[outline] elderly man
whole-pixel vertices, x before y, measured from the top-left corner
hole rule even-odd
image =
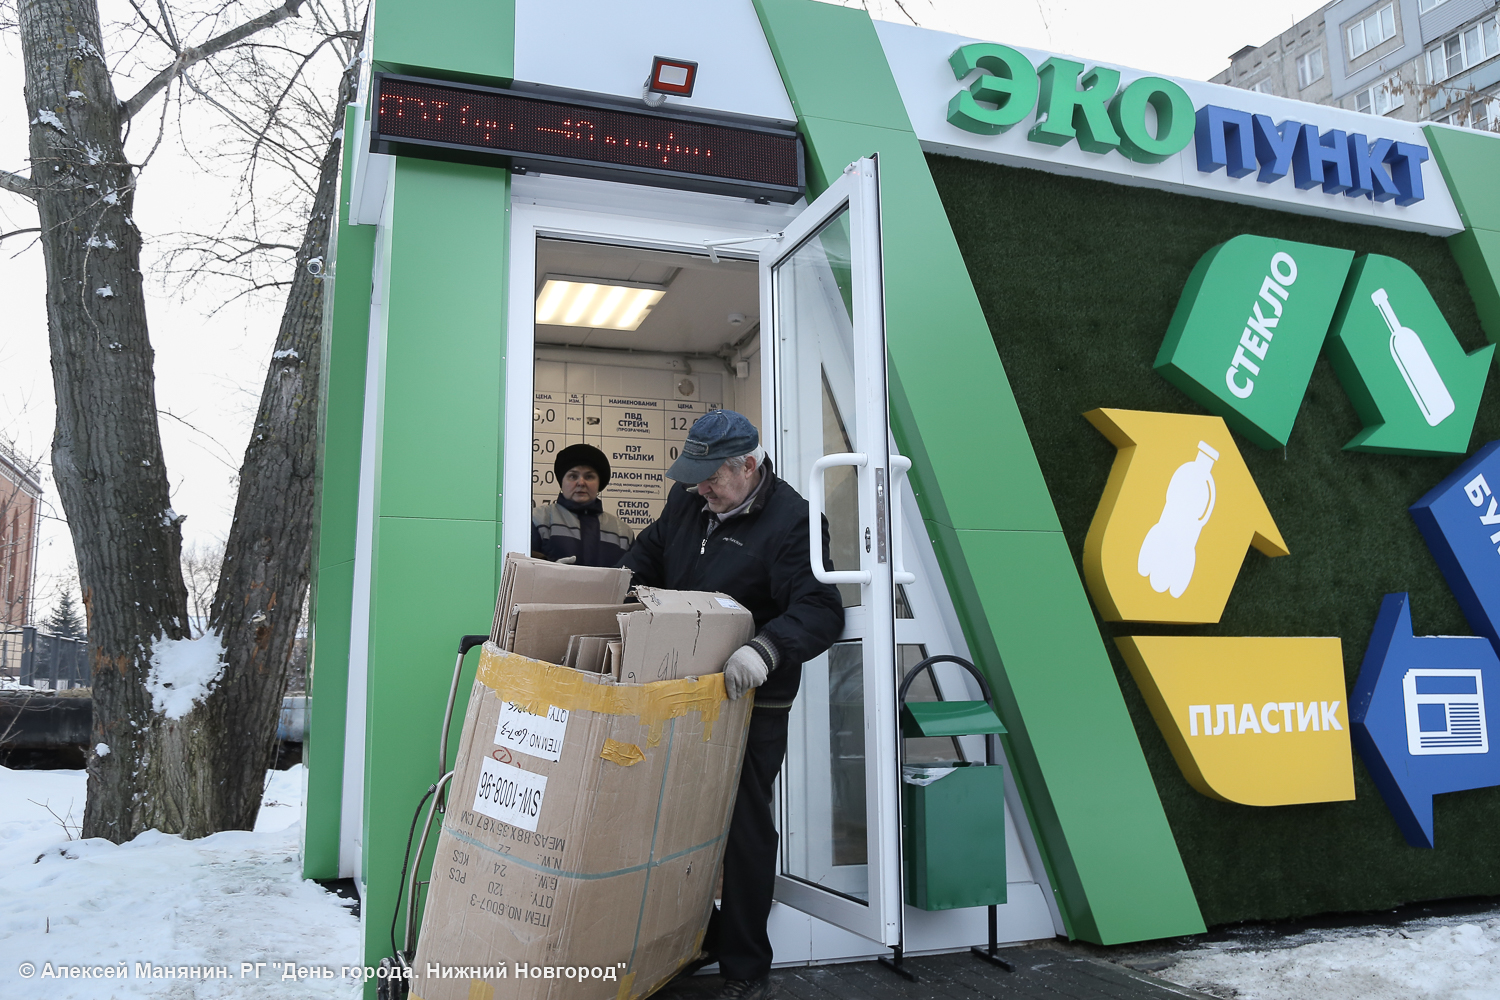
[[[711,919],[703,947],[728,982],[722,997],[755,1000],[769,996],[772,952],[766,926],[772,902],[777,842],[771,807],[772,783],[781,767],[787,744],[789,710],[799,688],[802,663],[826,651],[843,631],[842,599],[834,586],[816,581],[810,565],[807,501],[772,471],[752,422],[739,413],[719,409],[697,420],[668,476],[676,481],[661,518],[645,529],[620,563],[633,571],[635,583],[672,589],[718,591],[730,595],[753,613],[757,632],[724,666],[725,686],[731,699],[757,688],[746,753],[725,850],[722,904]],[[826,521],[820,556],[825,567],[831,569]]]

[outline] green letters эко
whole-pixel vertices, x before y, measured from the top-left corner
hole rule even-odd
[[[990,135],[1002,133],[1026,118],[1035,106],[1038,93],[1038,77],[1029,60],[1014,48],[992,43],[974,43],[959,48],[948,58],[956,79],[961,81],[976,69],[986,71],[967,88],[955,94],[948,104],[947,121],[959,128],[978,134]],[[980,101],[995,105],[992,109],[981,105]]]
[[[1195,111],[1191,99],[1179,84],[1157,77],[1143,77],[1134,81],[1109,102],[1109,118],[1121,136],[1119,152],[1134,162],[1159,163],[1185,148],[1193,139],[1195,128]],[[1145,109],[1148,104],[1155,110],[1157,124],[1154,136],[1147,127]]]
[[[1037,123],[1027,135],[1030,140],[1061,147],[1074,138],[1082,149],[1095,153],[1105,153],[1120,146],[1121,139],[1111,123],[1106,104],[1113,96],[1118,86],[1120,75],[1119,71],[1097,66],[1079,80],[1084,64],[1051,56],[1037,70],[1040,80],[1040,109]]]

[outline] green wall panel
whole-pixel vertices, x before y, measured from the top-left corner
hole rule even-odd
[[[814,191],[856,157],[879,154],[893,429],[902,451],[914,460],[913,485],[969,643],[981,667],[1006,695],[1007,748],[1071,933],[1103,944],[1200,931],[1203,922],[1098,632],[1089,628],[1090,614],[1034,453],[936,189],[866,12],[800,0],[756,0],[757,10],[808,142]],[[1100,796],[1115,810],[1101,823]]]
[[[425,790],[438,778],[437,747],[459,636],[487,631],[493,611],[496,586],[492,553],[494,526],[492,521],[381,517],[376,528],[373,559],[378,571],[371,593],[371,638],[366,729],[366,770],[362,869],[366,888],[362,916],[366,963],[373,965],[390,953],[389,932],[412,813]],[[465,704],[478,656],[469,656],[459,706]],[[453,734],[461,727],[462,715],[457,707]]]
[[[397,162],[385,362],[386,384],[382,403],[379,505],[380,515],[493,519],[496,515],[497,455],[503,373],[504,288],[509,197],[508,171],[491,168],[403,158]]]
[[[1485,332],[1491,342],[1500,343],[1500,182],[1500,137],[1488,133],[1428,126],[1424,131],[1468,231],[1449,238],[1449,246],[1467,282]]]
[[[1500,787],[1436,797],[1437,849],[1424,852],[1407,846],[1358,757],[1354,758],[1356,800],[1263,809],[1211,800],[1189,787],[1113,644],[1119,635],[1341,636],[1346,683],[1352,688],[1384,593],[1411,592],[1416,634],[1469,634],[1468,626],[1406,509],[1463,460],[1344,452],[1361,423],[1325,356],[1319,359],[1286,449],[1263,450],[1238,437],[1240,451],[1291,551],[1281,559],[1248,553],[1220,624],[1197,627],[1104,623],[1086,609],[1057,635],[1060,646],[1105,638],[1118,693],[1128,710],[1204,917],[1211,924],[1299,917],[1323,912],[1375,910],[1421,900],[1500,894]],[[1117,452],[1081,415],[1099,406],[1201,414],[1203,410],[1151,367],[1188,276],[1202,253],[1236,234],[1247,233],[1395,257],[1418,272],[1466,352],[1486,343],[1468,290],[1443,238],[932,155],[928,160],[1059,516],[1073,585],[1078,587],[1083,543]],[[990,619],[1024,611],[1057,621],[1065,594],[1034,595],[1002,571],[1019,561],[996,555],[973,572],[999,564]],[[1500,404],[1492,368],[1470,447],[1500,437]],[[1006,658],[1006,675],[1024,709],[1033,675],[1014,669],[1020,657],[1045,658],[1048,647],[1016,645]],[[1048,776],[1054,807],[1061,818],[1075,805]],[[1090,257],[1086,281],[1077,276],[1079,246],[1109,248]],[[1048,767],[1066,748],[1041,745],[1036,758]],[[1111,814],[1101,798],[1096,821],[1115,836]],[[1046,739],[1023,711],[1032,740]],[[1077,670],[1060,658],[1050,669]]]
[[[325,273],[325,317],[321,344],[318,479],[318,518],[314,534],[311,563],[308,693],[310,713],[303,758],[308,769],[304,845],[304,877],[335,878],[338,873],[355,531],[375,233],[373,227],[351,227],[348,221],[350,171],[359,122],[347,115],[339,193],[338,218],[329,252],[330,267]]]
[[[509,83],[514,73],[514,0],[446,0],[440,6],[423,0],[382,0],[373,7],[375,14],[373,61],[378,70],[492,83]]]
[[[509,173],[501,169],[400,158],[396,165],[383,252],[381,376],[376,403],[375,522],[372,556],[362,867],[365,884],[365,948],[372,963],[390,952],[389,928],[412,811],[423,792],[437,778],[436,749],[458,638],[488,631],[497,589],[498,487],[501,471],[505,277],[508,255]],[[463,713],[456,710],[453,748]]]

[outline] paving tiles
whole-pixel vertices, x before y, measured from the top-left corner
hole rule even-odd
[[[779,1000],[1026,1000],[1211,1000],[1207,995],[1098,959],[1055,947],[1005,948],[1000,953],[1016,967],[1012,974],[965,953],[911,958],[905,964],[918,975],[918,983],[909,982],[875,961],[779,969],[772,972]],[[675,981],[655,995],[660,1000],[712,1000],[723,987],[724,981],[714,974]]]

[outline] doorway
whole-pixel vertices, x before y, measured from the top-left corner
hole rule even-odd
[[[712,409],[738,410],[759,427],[761,406],[758,277],[756,262],[731,257],[545,237],[536,241],[535,330],[533,369],[532,506],[550,503],[559,495],[553,466],[555,454],[569,444],[586,443],[602,449],[611,466],[609,485],[598,495],[602,505],[637,534],[661,515],[671,482],[665,475],[695,421]]]
[[[546,176],[514,179],[509,282],[524,293],[509,296],[505,398],[533,404],[507,406],[505,454],[531,456],[528,462],[506,461],[502,486],[504,551],[527,551],[531,508],[557,498],[551,454],[580,440],[605,450],[616,477],[599,498],[638,533],[659,515],[671,482],[664,476],[694,419],[718,405],[744,413],[758,426],[777,473],[810,499],[815,471],[830,524],[834,568],[845,605],[846,629],[835,649],[805,665],[776,803],[781,852],[770,930],[779,965],[872,956],[903,940],[909,953],[978,944],[986,939],[983,909],[927,914],[902,905],[894,691],[900,672],[928,654],[968,652],[888,425],[879,280],[878,210],[872,164],[866,177],[845,176],[842,193],[807,206],[758,205],[735,199]],[[1004,843],[1012,902],[999,908],[1003,941],[1049,937],[1061,926],[1013,782],[1008,782]],[[939,669],[935,686],[916,697],[972,698],[961,672]],[[978,757],[983,746],[931,747],[938,758]]]

